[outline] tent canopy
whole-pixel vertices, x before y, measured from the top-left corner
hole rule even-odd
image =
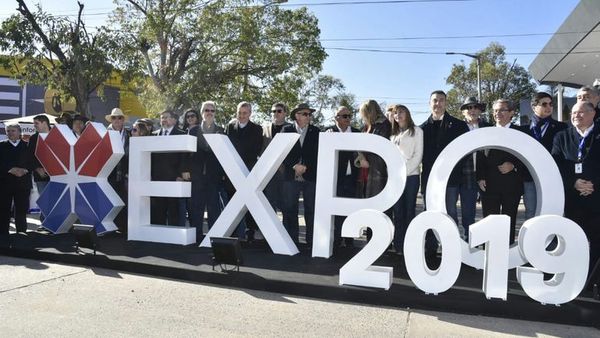
[[[548,85],[561,84],[572,87],[579,87],[593,84],[595,79],[600,77],[600,0],[581,0],[564,22],[531,64],[529,70],[533,76],[539,83]]]
[[[29,115],[31,116],[27,116],[10,119],[1,121],[0,122],[4,124],[4,125],[16,123],[21,124],[33,124],[33,118],[38,115]],[[52,115],[48,114],[40,114],[47,116],[50,122],[50,124],[56,124],[56,120],[55,122],[56,117]]]

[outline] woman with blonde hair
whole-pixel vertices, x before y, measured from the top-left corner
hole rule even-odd
[[[368,168],[367,180],[364,193],[365,197],[371,197],[381,192],[387,180],[387,169],[385,163],[381,157],[373,153],[359,153],[356,165],[361,168]],[[381,136],[389,140],[391,133],[391,124],[384,114],[379,104],[374,100],[368,100],[363,103],[360,108],[360,114],[364,124],[363,132]]]
[[[406,184],[403,193],[400,198],[393,207],[393,221],[395,229],[394,234],[394,248],[398,254],[402,253],[404,238],[408,226],[415,216],[416,203],[416,199],[419,187],[420,166],[423,154],[423,133],[422,129],[415,125],[412,119],[409,109],[403,105],[397,104],[392,107],[392,123],[391,140],[398,148],[406,160]]]

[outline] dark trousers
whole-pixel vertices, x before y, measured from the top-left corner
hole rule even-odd
[[[20,187],[8,185],[4,185],[3,190],[5,191],[0,194],[0,234],[8,235],[9,231],[9,226],[12,213],[12,205],[14,200],[14,214],[15,224],[17,232],[26,232],[27,228],[26,214],[29,207],[29,199],[30,189],[24,189]]]
[[[427,230],[426,235],[425,250],[426,256],[435,256],[437,253],[438,241],[434,234],[432,230]],[[447,211],[448,211],[448,215],[454,218],[450,213],[452,209],[452,207],[448,205],[456,191],[458,190],[458,186],[454,185],[448,185],[446,189],[446,194],[445,198]],[[423,186],[421,190],[423,197],[423,201],[425,210],[427,210],[426,199],[426,186]],[[453,209],[456,210],[456,208]]]
[[[204,212],[207,211],[208,215],[208,228],[210,229],[220,215],[221,210],[219,206],[219,195],[220,183],[215,179],[210,179],[205,176],[200,177],[194,177],[192,180],[191,215],[191,220],[192,226],[196,227],[196,232],[201,235],[204,219]]]
[[[306,226],[306,241],[308,245],[312,244],[314,217],[315,195],[315,182],[290,180],[288,181],[284,181],[283,186],[284,195],[283,198],[283,223],[288,233],[294,242],[299,243],[299,233],[298,214],[299,198],[301,191],[303,197],[304,215]]]
[[[158,225],[168,225],[179,226],[179,198],[155,197],[151,197],[151,223]]]
[[[580,225],[587,237],[590,245],[590,263],[589,269],[591,270],[600,258],[600,213],[597,211],[593,212],[580,208],[569,206],[565,211],[565,216]]]
[[[336,193],[336,197],[347,197],[352,198],[356,197],[356,178],[351,175],[346,175],[338,179]],[[338,247],[341,243],[341,229],[346,216],[335,216],[334,221],[334,247]],[[344,241],[347,246],[352,246],[354,239],[352,238],[345,238]]]
[[[264,189],[264,193],[267,199],[275,211],[279,210],[282,211],[283,209],[283,177],[281,173],[277,171],[271,180]]]
[[[459,225],[458,219],[457,202],[460,196],[461,212],[461,219],[465,237],[468,242],[468,236],[469,226],[475,222],[476,208],[477,197],[479,192],[478,184],[474,180],[468,184],[463,183],[454,189],[450,190],[451,195],[447,197],[446,203],[449,215],[454,219],[456,224]]]
[[[394,238],[393,241],[396,252],[402,252],[405,235],[407,229],[411,221],[414,219],[416,211],[416,199],[419,187],[419,175],[407,176],[406,184],[402,195],[393,207]]]
[[[515,232],[516,218],[521,195],[522,194],[511,192],[491,192],[487,191],[482,194],[482,205],[483,217],[494,214],[501,214],[508,215],[511,221],[510,230],[510,244],[513,244],[515,240]]]

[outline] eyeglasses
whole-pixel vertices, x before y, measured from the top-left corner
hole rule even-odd
[[[508,109],[498,109],[500,110],[494,109],[494,113],[504,113],[512,111]]]
[[[115,120],[116,119],[121,120],[124,118],[121,116],[111,116],[111,120]]]
[[[539,103],[538,105],[544,107],[548,107],[548,106],[552,107],[553,105],[553,103],[551,102],[541,102],[543,103]]]
[[[309,112],[297,112],[294,114],[299,115],[301,115],[307,117],[305,116],[310,116],[313,114]]]
[[[340,114],[342,115],[337,115],[336,118],[340,118],[349,119],[353,116],[350,114]]]
[[[270,111],[273,113],[282,113],[284,112],[283,109],[275,109]]]
[[[215,112],[215,109],[204,109],[204,112]]]

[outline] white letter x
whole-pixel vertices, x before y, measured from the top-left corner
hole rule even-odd
[[[249,210],[273,252],[277,254],[294,255],[299,252],[297,248],[265,196],[263,190],[278,169],[282,162],[299,138],[299,133],[278,133],[259,159],[250,173],[227,136],[214,134],[204,135],[213,152],[221,164],[230,180],[236,189],[236,193],[232,197],[200,245],[204,247],[210,247],[210,237],[220,237],[230,235],[241,220],[247,210]]]

